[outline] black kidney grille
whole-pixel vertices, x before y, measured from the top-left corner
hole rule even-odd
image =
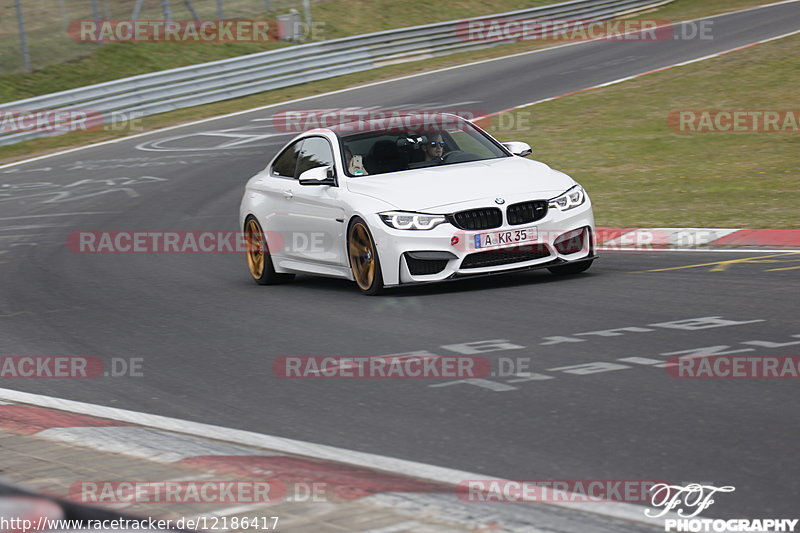
[[[482,208],[458,212],[451,216],[451,223],[460,229],[469,230],[480,230],[496,228],[502,226],[502,211],[498,208]]]
[[[507,220],[510,225],[518,225],[533,222],[541,219],[546,216],[548,208],[548,202],[545,200],[536,200],[509,205],[507,209]]]
[[[478,252],[470,254],[462,261],[461,269],[480,268],[503,265],[508,264],[535,260],[549,256],[550,252],[547,246],[543,244],[536,244],[534,245],[525,245],[490,251]]]

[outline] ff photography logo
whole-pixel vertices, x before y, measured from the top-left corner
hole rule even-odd
[[[651,504],[656,511],[648,509],[643,512],[648,518],[659,518],[676,509],[678,518],[665,518],[665,531],[670,532],[765,532],[794,532],[799,520],[795,519],[732,519],[728,520],[718,519],[694,518],[715,503],[714,495],[718,493],[729,493],[737,490],[732,486],[717,487],[693,483],[686,486],[672,485],[662,483],[653,486],[651,490]]]

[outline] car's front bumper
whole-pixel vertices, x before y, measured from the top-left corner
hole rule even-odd
[[[370,217],[370,225],[373,230],[381,265],[385,286],[405,284],[432,282],[468,276],[483,275],[557,265],[587,260],[595,257],[594,228],[594,219],[590,202],[587,198],[585,205],[563,212],[552,208],[543,219],[528,224],[516,225],[507,224],[490,230],[474,231],[461,230],[448,223],[442,224],[432,230],[422,231],[398,230],[389,227],[376,215]],[[509,244],[479,250],[474,247],[474,235],[480,233],[520,230],[524,228],[536,228],[537,234],[536,240],[519,245]],[[563,242],[565,234],[571,239],[567,242]]]

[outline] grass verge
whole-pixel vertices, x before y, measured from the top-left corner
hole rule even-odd
[[[731,133],[681,133],[668,126],[669,113],[679,110],[797,110],[797,58],[800,53],[800,36],[793,36],[706,61],[649,75],[605,88],[584,92],[517,111],[533,123],[533,128],[519,133],[495,132],[502,140],[520,140],[532,144],[535,157],[569,173],[582,183],[593,199],[598,226],[630,227],[800,228],[800,172],[797,165],[800,148],[800,133],[795,132]]]

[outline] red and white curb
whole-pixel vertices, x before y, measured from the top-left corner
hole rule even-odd
[[[629,250],[649,251],[656,250],[691,250],[714,251],[800,251],[800,229],[733,229],[711,228],[631,228],[597,227],[596,232],[596,242],[600,251]]]
[[[355,500],[415,518],[477,530],[489,524],[497,531],[564,531],[564,524],[595,523],[601,531],[615,523],[619,531],[649,531],[664,524],[644,516],[645,507],[625,502],[584,502],[578,497],[565,501],[528,505],[513,503],[475,503],[460,500],[455,487],[465,480],[506,481],[494,477],[361,452],[251,432],[5,389],[0,389],[0,399],[18,404],[0,404],[0,430],[166,463],[193,468],[209,474],[275,479],[286,485],[297,483],[326,483],[338,500]],[[248,510],[240,506],[208,514],[239,513]]]
[[[452,492],[452,487],[350,465],[293,456],[279,452],[250,448],[229,442],[128,424],[118,421],[58,411],[52,411],[32,406],[7,404],[0,406],[0,430],[44,439],[160,463],[190,467],[214,474],[233,474],[248,477],[267,476],[284,484],[303,482],[324,483],[335,488],[349,488],[336,492],[337,499],[355,499],[380,492]]]

